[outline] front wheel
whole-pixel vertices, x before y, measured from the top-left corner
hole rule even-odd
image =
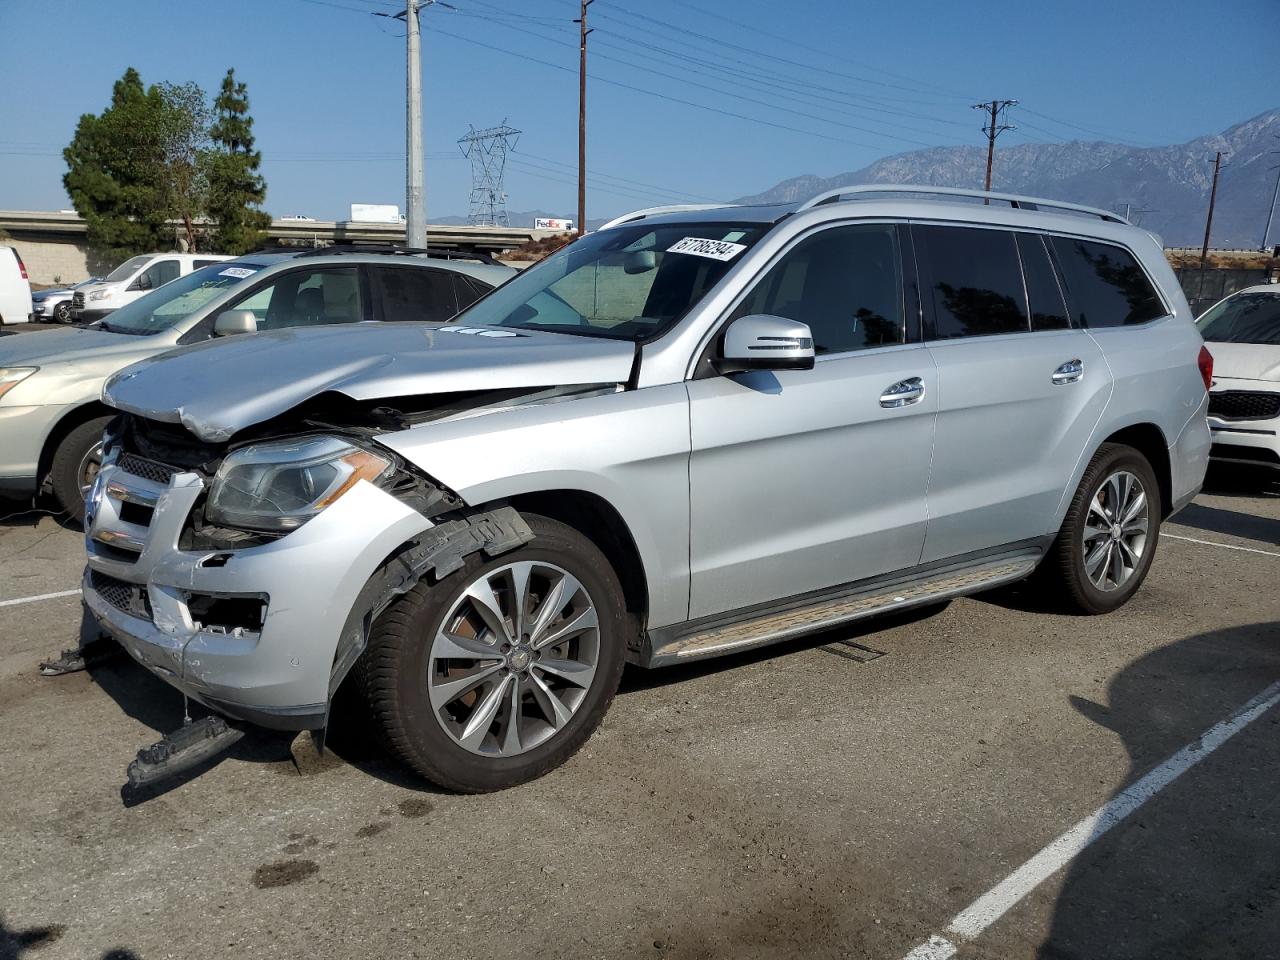
[[[1158,541],[1162,510],[1159,486],[1149,461],[1137,449],[1119,444],[1104,444],[1090,463],[1073,498],[1060,531],[1043,562],[1043,578],[1064,586],[1067,600],[1078,611],[1093,614],[1109,613],[1129,601],[1148,574]]]
[[[53,312],[53,319],[60,323],[67,323],[71,322],[71,304],[67,301],[63,301],[56,305]]]
[[[459,571],[436,584],[420,582],[378,618],[359,668],[369,707],[391,751],[416,772],[442,786],[466,793],[504,789],[535,778],[562,764],[582,746],[600,722],[617,689],[624,663],[626,616],[621,587],[606,558],[592,542],[568,526],[546,518],[526,516],[535,540],[494,560],[474,554]]]
[[[85,511],[85,499],[101,466],[103,432],[112,417],[99,417],[88,421],[71,430],[61,441],[54,452],[50,467],[50,483],[54,499],[68,519],[75,523],[82,523]]]

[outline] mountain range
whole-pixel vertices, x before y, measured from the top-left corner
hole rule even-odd
[[[1121,212],[1130,204],[1130,220],[1161,236],[1166,246],[1199,246],[1203,240],[1215,151],[1224,152],[1210,245],[1216,248],[1259,248],[1276,181],[1280,144],[1280,109],[1274,109],[1213,135],[1203,136],[1179,145],[1144,147],[1112,142],[1024,143],[1005,148],[997,141],[992,190],[1076,202]],[[735,203],[780,203],[804,199],[829,188],[866,183],[892,183],[958,187],[981,187],[987,162],[985,146],[931,147],[885,158],[861,169],[827,178],[809,174],[787,179],[759,193],[739,198]],[[1272,226],[1270,244],[1280,243],[1280,215]]]

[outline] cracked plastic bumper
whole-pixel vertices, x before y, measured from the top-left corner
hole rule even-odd
[[[369,577],[398,546],[433,525],[425,517],[363,480],[329,508],[294,532],[268,544],[234,551],[181,551],[176,544],[189,514],[204,486],[195,473],[177,473],[157,497],[150,524],[144,528],[119,518],[123,503],[110,495],[113,480],[122,485],[138,480],[110,465],[102,471],[98,498],[87,533],[88,559],[84,582],[84,599],[102,626],[142,665],[180,690],[222,712],[266,726],[299,730],[323,725],[335,652],[353,605]],[[193,619],[188,602],[191,595],[263,597],[266,605],[261,629],[207,629]],[[143,547],[136,560],[121,559],[120,551],[102,547],[122,534]],[[218,566],[206,565],[216,555]]]

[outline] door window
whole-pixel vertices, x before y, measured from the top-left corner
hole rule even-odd
[[[180,272],[180,266],[177,260],[167,259],[157,261],[151,265],[140,275],[134,285],[137,289],[148,290],[155,289],[177,278]]]
[[[1013,233],[1006,230],[943,226],[914,226],[912,231],[924,289],[924,299],[932,308],[933,330],[930,338],[945,339],[1025,332],[1029,330],[1024,287]]]
[[[291,327],[354,322],[363,319],[363,302],[359,271],[355,266],[292,271],[281,276],[267,286],[230,305],[225,309],[248,309],[255,313],[260,331]]]
[[[840,353],[906,342],[901,271],[896,228],[890,224],[861,224],[827,229],[802,240],[771,267],[734,312],[734,318],[751,314],[770,314],[806,323],[813,334],[815,353]]]
[[[449,273],[433,269],[402,267],[378,267],[374,271],[381,300],[383,321],[428,321],[441,322],[447,320],[457,313],[458,307]]]
[[[193,261],[193,270],[197,270],[207,266],[211,265],[220,261],[198,259]]]
[[[1055,271],[1042,237],[1034,234],[1018,233],[1016,237],[1025,280],[1033,331],[1063,329],[1070,327],[1067,310]]]
[[[454,287],[460,311],[465,309],[494,288],[489,285],[475,278],[460,274],[453,274]]]
[[[1053,247],[1065,278],[1067,295],[1075,322],[1084,327],[1111,327],[1144,323],[1166,315],[1168,311],[1133,255],[1121,247],[1097,242],[1054,236]]]

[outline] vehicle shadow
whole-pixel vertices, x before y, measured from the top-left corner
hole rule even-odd
[[[45,517],[64,529],[77,533],[83,533],[83,528],[79,522],[71,521],[65,512],[26,500],[0,499],[0,529],[9,528],[36,528]]]
[[[1070,866],[1055,906],[1048,935],[1037,953],[1044,960],[1095,960],[1180,957],[1249,959],[1276,956],[1280,917],[1280,804],[1276,771],[1280,768],[1280,708],[1272,708],[1086,849]],[[1106,706],[1073,696],[1072,703],[1084,716],[1119,735],[1129,753],[1130,767],[1123,786],[1127,786],[1220,723],[1280,677],[1280,623],[1271,622],[1210,632],[1173,643],[1130,664],[1109,682]]]
[[[1280,470],[1237,464],[1211,462],[1205,479],[1203,493],[1218,496],[1237,498],[1280,498]]]
[[[21,960],[29,955],[35,955],[45,947],[59,941],[68,928],[62,924],[52,924],[24,929],[10,928],[2,914],[0,914],[0,960]],[[119,947],[108,950],[101,954],[100,960],[139,960],[138,955],[129,949]]]
[[[1242,538],[1280,546],[1280,519],[1271,518],[1192,502],[1170,521],[1175,524],[1207,532]]]

